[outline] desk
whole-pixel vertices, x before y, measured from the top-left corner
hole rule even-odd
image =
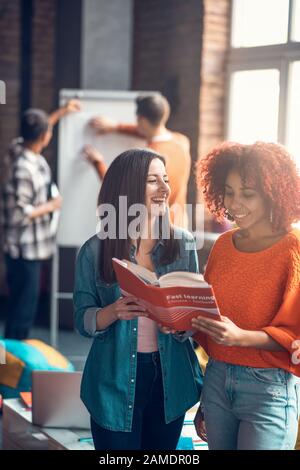
[[[32,414],[30,409],[25,408],[20,399],[5,399],[3,402],[3,435],[2,448],[8,450],[95,450],[92,442],[79,441],[80,438],[90,437],[90,430],[47,428],[43,428],[32,424]]]
[[[79,441],[80,438],[87,438],[91,435],[90,430],[69,429],[55,428],[44,428],[32,424],[32,414],[30,409],[24,407],[23,402],[19,399],[5,399],[3,402],[3,437],[2,448],[5,450],[94,450],[93,442],[89,441]],[[189,438],[191,447],[196,450],[207,450],[207,444],[199,439],[193,425],[193,421],[197,408],[197,404],[192,409],[187,412],[181,436],[183,438]],[[185,447],[180,448],[185,450]]]

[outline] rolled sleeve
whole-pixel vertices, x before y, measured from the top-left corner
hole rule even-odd
[[[297,357],[295,360],[295,350],[298,346],[298,341],[300,337],[300,321],[299,317],[300,307],[300,291],[299,287],[300,281],[300,272],[298,262],[298,257],[295,262],[291,263],[289,277],[284,295],[284,299],[281,306],[269,325],[261,329],[266,333],[284,348],[286,351],[275,351],[261,350],[261,354],[265,360],[276,367],[282,367],[300,378],[300,365]],[[300,253],[300,247],[296,254]]]
[[[84,314],[83,322],[85,331],[89,336],[94,337],[102,336],[106,334],[109,329],[109,327],[105,329],[101,330],[97,330],[96,320],[97,318],[97,314],[101,309],[102,308],[94,307],[90,307],[92,308],[88,308]]]
[[[79,253],[76,262],[75,279],[73,299],[74,307],[74,316],[75,328],[81,335],[89,337],[95,337],[102,334],[107,330],[96,331],[96,316],[98,311],[102,308],[101,301],[98,295],[95,278],[95,258],[88,241],[84,244]]]
[[[23,208],[23,211],[26,216],[30,216],[30,215],[34,209],[34,206],[29,204],[27,205]]]

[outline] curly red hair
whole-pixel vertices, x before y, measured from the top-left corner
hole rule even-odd
[[[272,209],[272,225],[274,230],[289,228],[291,224],[300,220],[300,177],[295,163],[290,155],[282,145],[273,143],[257,142],[251,145],[242,144],[231,142],[224,142],[213,149],[197,163],[196,170],[197,185],[201,189],[209,211],[220,221],[227,217],[224,205],[224,193],[225,183],[228,173],[232,170],[238,171],[244,183],[254,184],[256,188]]]

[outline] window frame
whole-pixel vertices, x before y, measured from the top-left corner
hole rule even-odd
[[[227,75],[225,101],[225,127],[224,132],[225,136],[228,140],[229,134],[230,100],[231,78],[232,74],[240,71],[270,69],[277,69],[279,72],[280,82],[277,137],[277,141],[283,145],[287,144],[287,124],[288,122],[289,84],[291,77],[291,66],[293,62],[300,61],[300,41],[292,41],[292,21],[294,9],[294,0],[289,0],[288,33],[287,42],[282,44],[248,47],[234,47],[230,44],[229,48],[227,69],[226,73]],[[231,2],[231,7],[230,16],[232,25],[234,2]]]

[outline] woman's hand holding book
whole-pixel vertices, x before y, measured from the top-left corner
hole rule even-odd
[[[116,320],[131,320],[139,316],[148,317],[148,314],[145,308],[137,303],[138,299],[132,296],[120,297],[116,302],[111,305]]]

